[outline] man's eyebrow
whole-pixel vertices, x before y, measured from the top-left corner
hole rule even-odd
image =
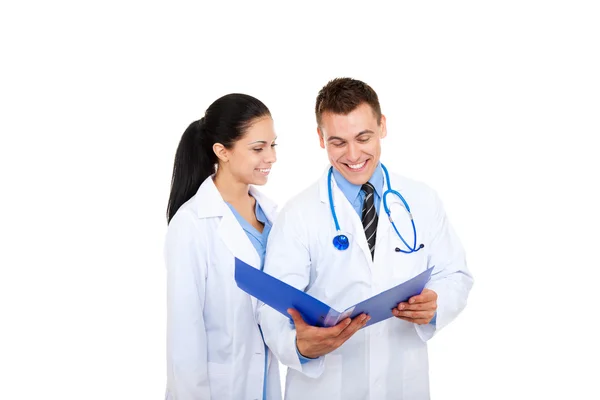
[[[358,133],[355,137],[356,138],[362,135],[366,134],[370,134],[374,133],[374,132],[368,129],[367,129],[365,130],[364,130]]]
[[[373,134],[374,132],[368,129],[367,129],[358,133],[358,134],[354,137],[357,138],[362,135],[369,134]],[[333,140],[346,141],[345,139],[339,137],[334,136],[328,137],[327,142],[328,140],[328,142]]]

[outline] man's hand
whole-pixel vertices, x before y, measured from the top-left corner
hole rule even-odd
[[[406,302],[399,303],[397,307],[392,310],[393,315],[400,319],[420,325],[427,324],[431,321],[437,309],[437,293],[429,289],[424,289],[421,294],[412,297]]]
[[[367,323],[370,317],[364,314],[359,315],[352,320],[348,317],[333,327],[325,328],[310,326],[304,321],[299,312],[293,309],[287,309],[294,322],[296,330],[296,343],[299,353],[303,356],[309,358],[317,358],[331,352],[339,347],[355,333]]]

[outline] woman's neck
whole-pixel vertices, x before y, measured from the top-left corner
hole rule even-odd
[[[233,204],[243,203],[251,199],[249,192],[249,185],[238,181],[230,174],[227,171],[221,170],[217,172],[214,178],[215,185],[224,201]]]

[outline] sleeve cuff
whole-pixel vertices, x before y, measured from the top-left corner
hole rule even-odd
[[[429,324],[434,325],[436,325],[437,314],[437,310],[434,315]]]
[[[310,361],[315,360],[315,358],[309,358],[302,355],[299,351],[296,344],[296,352],[298,356],[299,360],[301,364],[304,364]]]

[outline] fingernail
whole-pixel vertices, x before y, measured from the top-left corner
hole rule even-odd
[[[411,304],[413,304],[415,300],[414,299],[410,299],[409,302]]]
[[[401,310],[403,310],[405,308],[405,304],[400,304],[398,308]]]

